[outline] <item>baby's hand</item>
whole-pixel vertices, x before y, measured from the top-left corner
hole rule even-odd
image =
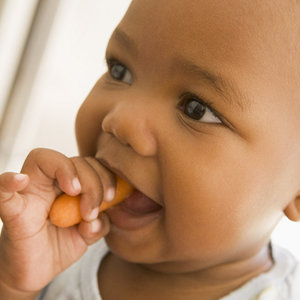
[[[109,232],[109,221],[106,214],[102,213],[98,216],[99,205],[109,189],[114,188],[115,180],[113,174],[106,169],[97,161],[93,158],[68,158],[57,152],[45,149],[38,149],[31,152],[27,158],[22,169],[23,174],[7,173],[0,175],[0,216],[3,222],[3,227],[0,239],[0,296],[1,294],[1,287],[19,293],[33,293],[42,289],[56,276],[82,256],[90,244],[94,243]],[[72,195],[82,194],[80,208],[83,220],[79,225],[66,228],[58,228],[49,221],[48,216],[51,206],[56,197],[63,192]]]

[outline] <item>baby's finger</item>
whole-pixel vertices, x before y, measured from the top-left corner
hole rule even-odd
[[[73,157],[72,160],[78,172],[80,181],[82,186],[80,206],[80,210],[83,220],[89,222],[96,219],[98,217],[100,204],[105,197],[105,189],[102,182],[107,182],[109,175],[106,175],[105,176],[105,171],[98,171],[104,167],[100,165],[100,163],[93,158],[89,157],[85,158],[79,157]],[[110,175],[112,177],[109,181],[114,181],[113,175]],[[113,186],[113,184],[110,185]]]
[[[87,244],[88,245],[90,245],[96,242],[101,238],[108,234],[108,233],[110,229],[110,224],[108,216],[104,213],[101,213],[98,218],[94,220],[91,222],[82,221],[78,226],[78,231]]]
[[[94,220],[98,217],[99,211],[99,207],[103,197],[103,192],[102,183],[98,175],[93,168],[88,162],[85,158],[79,157],[73,157],[72,160],[78,172],[79,179],[81,183],[82,188],[81,193],[80,208],[80,212],[83,219],[88,222]]]
[[[4,223],[12,219],[21,214],[25,207],[24,201],[20,195],[16,192],[22,190],[27,187],[30,181],[28,175],[9,172],[0,175],[0,216]]]
[[[87,157],[86,159],[89,163],[94,169],[97,173],[100,179],[101,179],[103,190],[103,201],[111,202],[114,199],[116,191],[116,175],[101,164],[100,164],[98,160],[92,157]]]
[[[39,187],[39,191],[48,191],[53,189],[53,184],[57,181],[61,190],[70,195],[74,196],[80,194],[81,188],[80,183],[78,179],[76,167],[74,165],[71,159],[60,153],[56,151],[48,149],[36,149],[31,151],[26,160],[22,168],[22,173],[26,173],[30,176],[31,180],[35,184],[30,188],[35,189],[30,192],[35,193],[37,185]],[[57,194],[59,194],[59,190],[57,187]]]

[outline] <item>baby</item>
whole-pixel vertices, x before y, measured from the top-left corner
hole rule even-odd
[[[108,71],[98,81],[79,110],[76,122],[76,132],[80,157],[69,158],[52,150],[38,149],[31,152],[25,162],[20,174],[5,173],[0,176],[0,215],[4,223],[0,241],[0,300],[102,299],[107,300],[161,299],[172,300],[252,300],[256,299],[300,300],[300,265],[287,251],[270,244],[270,235],[284,214],[292,221],[300,220],[300,5],[298,0],[133,0],[125,16],[112,35],[106,53]],[[83,220],[80,224],[67,228],[57,228],[47,219],[51,205],[62,192],[72,195],[82,194],[80,207]],[[121,204],[99,214],[99,206],[102,201],[111,201],[115,192],[116,174],[131,183],[137,190]]]

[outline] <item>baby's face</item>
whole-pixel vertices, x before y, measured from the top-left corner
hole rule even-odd
[[[80,153],[97,157],[107,166],[131,182],[136,188],[163,207],[158,211],[136,217],[117,209],[107,212],[112,220],[112,229],[106,240],[113,251],[128,260],[152,264],[168,271],[181,270],[194,270],[234,260],[243,259],[257,252],[268,242],[270,234],[282,215],[285,208],[295,197],[299,191],[300,175],[299,145],[300,141],[299,96],[299,62],[295,61],[297,50],[293,23],[297,18],[292,2],[279,0],[272,1],[202,0],[181,1],[177,0],[134,0],[128,12],[112,36],[107,49],[108,71],[96,84],[79,112],[76,127]]]

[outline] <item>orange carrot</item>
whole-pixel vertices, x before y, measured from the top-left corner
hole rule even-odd
[[[51,222],[55,225],[59,227],[68,227],[79,223],[82,219],[80,212],[80,195],[76,196],[70,196],[66,194],[62,194],[55,200],[50,210],[49,217]],[[117,176],[116,194],[112,202],[102,202],[100,206],[100,212],[104,211],[110,207],[119,203],[126,198],[129,194],[133,192],[134,187],[124,180]]]

